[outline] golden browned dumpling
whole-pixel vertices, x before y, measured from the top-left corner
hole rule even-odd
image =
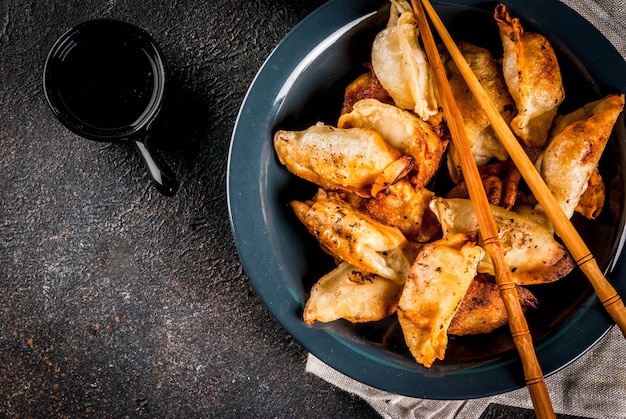
[[[387,143],[403,153],[413,157],[417,174],[411,178],[415,188],[422,188],[431,180],[438,168],[446,148],[447,142],[441,140],[430,125],[409,112],[392,105],[386,104],[374,99],[364,99],[354,104],[351,112],[343,115],[339,119],[338,128],[364,128],[371,129],[381,134]]]
[[[587,187],[590,178],[598,163],[616,121],[624,106],[624,94],[619,95],[610,95],[600,100],[590,103],[560,119],[555,126],[548,145],[536,163],[539,172],[567,217],[572,216],[581,196]]]
[[[372,186],[388,165],[401,157],[401,153],[388,145],[380,134],[370,129],[355,128],[351,129],[340,129],[327,125],[317,124],[303,131],[277,131],[274,137],[274,147],[280,162],[296,175],[325,188],[346,191],[364,196],[370,196]]]
[[[488,119],[468,87],[453,60],[446,59],[446,67],[448,74],[449,83],[462,118],[475,162],[479,167],[485,165],[492,159],[504,160],[508,157],[508,153],[495,134]],[[505,121],[509,123],[516,114],[515,103],[508,91],[501,68],[488,50],[467,42],[461,42],[459,47],[468,64]],[[458,182],[461,177],[460,162],[458,152],[452,143],[448,151],[448,167],[453,181]]]
[[[420,242],[424,242],[432,239],[432,232],[428,229],[423,228],[423,222],[425,214],[430,211],[428,206],[430,201],[434,196],[434,193],[424,188],[416,190],[410,182],[405,179],[403,179],[389,187],[386,192],[380,193],[374,198],[366,200],[363,204],[365,211],[376,219],[387,225],[398,228],[408,239]]]
[[[521,178],[521,174],[517,168],[511,160],[507,160],[495,162],[479,168],[480,177],[489,203],[510,210],[515,206],[518,197],[519,185]],[[447,198],[469,198],[469,193],[465,181],[462,181],[447,193]]]
[[[506,210],[500,207],[491,205],[491,209],[498,229],[506,263],[511,270],[511,276],[517,284],[527,285],[554,282],[564,276],[574,268],[575,264],[565,247],[556,241],[552,230],[530,217]],[[470,199],[446,199],[437,197],[431,201],[430,207],[437,216],[442,226],[444,238],[459,232],[478,231],[478,224]],[[495,271],[490,256],[486,254],[479,267],[479,272],[495,275]]]
[[[418,42],[418,32],[416,20],[409,2],[405,0],[391,0],[390,16],[387,27],[376,36],[372,47],[371,60],[374,73],[382,85],[390,95],[398,107],[411,110],[425,120],[438,113],[438,107],[430,68],[424,52]]]
[[[508,323],[508,315],[498,288],[495,282],[482,279],[478,276],[472,282],[465,296],[448,329],[448,334],[455,335],[471,335],[489,333],[496,329],[505,325]],[[523,312],[538,307],[539,303],[538,299],[527,289],[518,285],[516,288]]]
[[[545,145],[550,127],[558,107],[564,99],[564,92],[559,64],[551,44],[543,35],[537,33],[525,31],[519,19],[510,16],[505,5],[499,4],[496,8],[494,17],[498,25],[504,51],[503,62],[503,73],[509,90],[516,104],[518,113],[511,122],[511,128],[520,139],[529,147],[541,147]]]
[[[604,183],[597,167],[593,172],[588,182],[588,186],[582,195],[575,209],[576,212],[591,220],[596,219],[602,211],[606,197],[606,191]]]
[[[364,272],[347,263],[343,262],[336,268],[321,278],[312,288],[304,310],[303,317],[305,323],[310,324],[314,322],[329,322],[339,319],[344,319],[353,323],[377,321],[387,317],[396,311],[403,285],[377,275]]]
[[[476,273],[476,268],[484,253],[483,249],[476,245],[476,236],[474,232],[454,235],[424,245],[413,264],[401,295],[397,315],[409,350],[418,363],[430,367],[436,359],[443,359],[448,342],[447,329]]]
[[[367,98],[376,99],[384,103],[393,104],[393,100],[387,91],[383,87],[375,75],[371,70],[357,77],[353,82],[349,84],[344,93],[344,98],[340,114],[342,115],[351,112],[354,104],[359,101]]]
[[[338,194],[319,190],[311,203],[292,201],[291,205],[296,215],[312,235],[317,238],[323,248],[338,258],[365,272],[376,274],[399,283],[404,283],[410,264],[403,252],[408,241],[398,229],[383,224],[356,209],[340,198]]]

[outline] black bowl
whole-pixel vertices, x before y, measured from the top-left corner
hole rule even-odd
[[[522,368],[506,327],[487,335],[451,338],[443,361],[438,361],[429,370],[417,364],[409,354],[395,316],[380,322],[356,325],[344,321],[308,326],[302,322],[302,310],[312,284],[333,267],[333,260],[323,252],[292,213],[287,203],[293,199],[310,199],[316,188],[288,173],[275,158],[272,143],[273,133],[278,129],[304,129],[318,121],[334,124],[338,117],[345,86],[363,71],[363,63],[368,61],[373,37],[387,24],[388,2],[369,0],[348,3],[332,0],[304,20],[280,43],[259,72],[245,99],[233,134],[229,159],[228,192],[232,229],[242,263],[261,298],[284,328],[310,352],[335,369],[366,384],[391,392],[416,397],[439,399],[464,399],[498,394],[524,386]],[[550,39],[559,57],[567,98],[559,110],[564,113],[615,91],[626,91],[626,64],[621,56],[593,26],[558,1],[517,0],[506,2],[511,14],[521,18],[527,30],[540,32]],[[578,270],[556,283],[532,287],[542,306],[527,316],[544,375],[549,375],[571,363],[596,343],[611,327],[612,321],[598,302],[587,280]],[[573,221],[609,279],[623,296],[626,292],[625,265],[620,256],[624,238],[623,165],[626,140],[626,128],[622,115],[600,165],[604,179],[610,180],[609,198],[615,203],[613,211],[606,210],[597,221],[590,222],[574,216]],[[501,45],[493,14],[496,2],[458,1],[433,4],[455,39],[464,39],[490,49],[496,57],[501,55]]]
[[[93,140],[106,141],[130,137],[149,126],[156,117],[161,108],[165,87],[166,72],[165,63],[159,48],[149,34],[138,27],[123,21],[101,18],[80,23],[63,34],[50,50],[44,68],[44,93],[54,114],[64,125],[77,134]]]

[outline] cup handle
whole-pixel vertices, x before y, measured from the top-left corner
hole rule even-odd
[[[178,184],[173,174],[166,168],[164,164],[160,163],[150,150],[148,143],[150,134],[146,133],[142,138],[133,138],[134,143],[142,158],[150,174],[152,182],[158,191],[165,196],[173,196],[176,192],[178,188]]]

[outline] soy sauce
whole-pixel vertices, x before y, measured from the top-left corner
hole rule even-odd
[[[56,96],[63,107],[57,110],[65,120],[72,125],[81,127],[83,133],[99,136],[106,136],[112,133],[134,130],[149,118],[160,98],[163,81],[151,46],[137,29],[119,21],[103,19],[87,26],[78,26],[66,37],[67,41],[59,47],[48,65],[53,67],[48,73],[56,76],[47,82],[47,94]]]
[[[43,84],[45,96],[52,111],[62,124],[75,133],[90,140],[113,142],[119,141],[134,144],[147,168],[154,186],[165,196],[173,196],[179,187],[174,175],[151,149],[149,140],[153,126],[152,122],[157,118],[163,102],[167,75],[163,55],[155,42],[148,33],[133,24],[113,19],[96,19],[81,23],[63,34],[53,45],[44,64]]]

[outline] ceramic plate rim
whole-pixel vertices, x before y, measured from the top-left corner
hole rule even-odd
[[[314,328],[304,325],[300,316],[303,300],[281,278],[283,261],[277,262],[270,249],[275,238],[266,230],[268,217],[264,203],[263,160],[273,158],[271,145],[258,143],[271,137],[274,117],[280,108],[289,80],[315,48],[338,31],[375,12],[385,2],[381,0],[364,0],[356,2],[331,0],[320,7],[294,27],[277,46],[260,69],[245,96],[234,127],[229,151],[227,174],[227,198],[232,231],[241,262],[257,293],[283,328],[307,350],[327,364],[346,375],[366,384],[394,393],[432,399],[465,399],[488,396],[523,387],[524,382],[519,361],[511,359],[481,371],[440,376],[431,376],[403,367],[385,359],[373,358],[366,348],[342,338],[323,328]],[[550,375],[574,361],[599,341],[610,329],[612,322],[594,297],[584,303],[578,314],[568,325],[535,349],[545,375]],[[623,60],[612,45],[589,23],[565,5],[554,0],[507,1],[513,14],[519,4],[524,3],[522,10],[533,10],[545,20],[558,16],[562,26],[585,28],[585,40],[603,60],[620,58],[622,68],[626,68]],[[616,75],[600,71],[601,62],[585,64],[591,74],[604,74],[599,83],[613,83]],[[624,277],[626,268],[620,255],[612,262],[611,277]],[[571,42],[570,37],[557,27],[544,35],[566,43]],[[477,3],[462,1],[444,2],[458,6]],[[579,330],[586,330],[584,336],[580,336]],[[626,86],[613,86],[624,91]],[[443,3],[433,2],[435,7]]]

